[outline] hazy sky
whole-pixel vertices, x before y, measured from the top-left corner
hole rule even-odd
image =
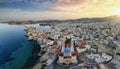
[[[119,15],[120,13],[120,0],[0,0],[0,21],[13,20],[39,20],[56,19],[76,19],[86,17],[102,17],[114,15]]]

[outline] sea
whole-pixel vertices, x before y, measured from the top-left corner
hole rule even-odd
[[[34,42],[32,42],[26,39],[28,38],[24,35],[27,33],[25,32],[26,26],[28,27],[30,26],[34,27],[38,30],[47,30],[51,28],[52,27],[46,26],[40,26],[39,24],[35,24],[21,25],[10,25],[6,23],[0,23],[0,69],[22,69],[25,64],[27,61],[32,55],[33,49],[35,45],[36,47],[36,43]]]

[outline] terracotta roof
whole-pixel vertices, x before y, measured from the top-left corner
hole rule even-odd
[[[64,52],[60,52],[59,55],[60,56],[64,56]]]
[[[71,59],[71,56],[64,56],[64,59]]]
[[[75,52],[70,53],[73,55],[71,56],[76,56],[78,54]]]

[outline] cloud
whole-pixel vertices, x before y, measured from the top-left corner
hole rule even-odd
[[[10,0],[0,0],[0,3],[7,2]]]
[[[62,11],[71,11],[69,10],[74,11],[80,11],[90,9],[88,10],[99,8],[108,8],[105,6],[115,6],[120,3],[120,2],[119,0],[113,1],[115,0],[0,0],[0,6],[6,8],[18,8],[22,9],[27,10],[27,8],[35,10],[35,9],[37,10],[41,9],[45,9],[49,11],[49,10]]]
[[[85,17],[100,17],[113,15],[115,11],[116,10],[120,8],[120,0],[114,0],[116,1],[112,0],[8,0],[10,1],[6,0],[0,0],[0,19],[7,20],[13,20],[11,19],[16,20],[14,19],[19,20],[29,19],[34,20],[38,20],[55,19],[75,19]]]
[[[87,1],[88,0],[58,0],[57,5],[64,6],[78,5],[79,3],[79,5]]]
[[[62,0],[58,1],[54,7],[53,8],[54,10],[61,11],[67,11],[72,12],[77,11],[75,12],[79,11],[79,12],[84,10],[85,9],[89,9],[95,7],[94,4],[95,3],[97,3],[97,1],[93,0],[63,0],[61,1]],[[94,2],[94,3],[93,4],[93,2]]]
[[[111,7],[112,8],[120,6],[120,4],[119,6],[120,0],[115,0],[117,1],[111,0],[58,0],[56,4],[54,4],[55,6],[51,8],[57,11],[72,12],[90,12],[88,11],[92,12],[93,10],[93,12],[98,11],[103,11],[111,9],[112,11]]]
[[[6,8],[8,9],[1,9],[0,12],[0,21],[4,21],[15,20],[41,20],[56,19],[73,19],[74,17],[76,18],[79,16],[76,16],[76,14],[65,12],[64,13],[59,11],[55,12],[57,11],[24,11],[20,9],[12,9]]]

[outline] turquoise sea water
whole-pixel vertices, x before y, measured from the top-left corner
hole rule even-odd
[[[12,25],[4,24],[0,24],[0,69],[20,69],[24,66],[27,61],[28,58],[32,56],[32,52],[34,47],[36,44],[33,42],[28,41],[26,37],[24,36],[25,34],[25,30],[24,32],[25,27],[22,25]],[[33,24],[35,25],[26,25],[29,26],[33,26],[37,28],[38,29],[46,30],[50,28],[51,27],[46,26],[46,27],[39,26],[38,24]]]

